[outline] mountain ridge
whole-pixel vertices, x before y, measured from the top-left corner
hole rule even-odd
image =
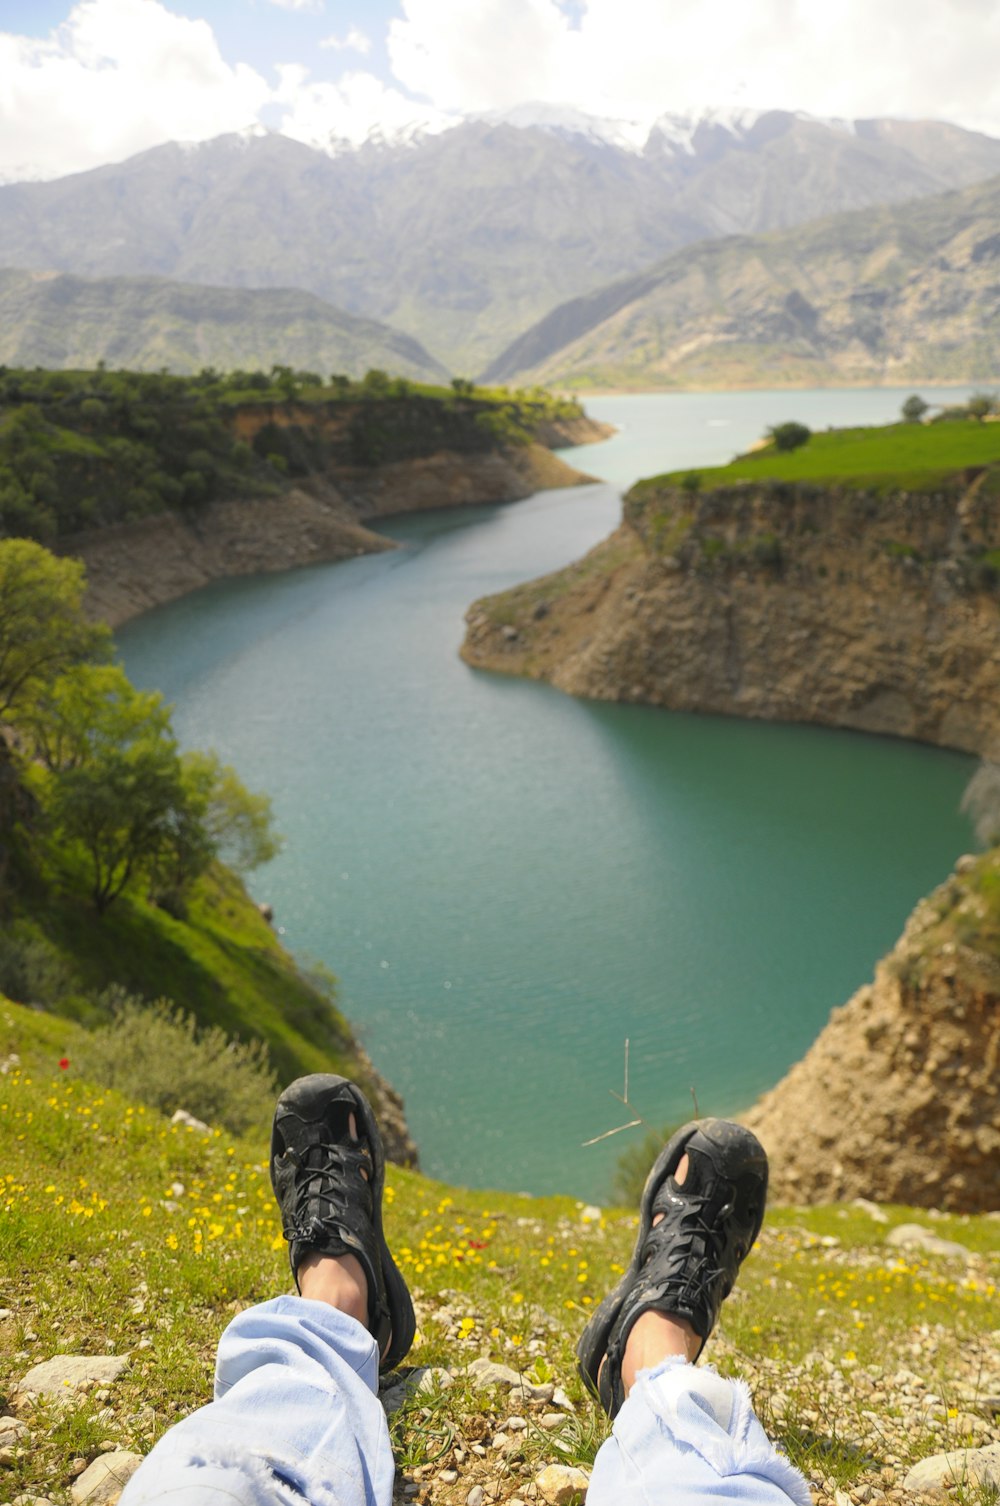
[[[168,369],[184,375],[212,365],[223,369],[266,369],[277,363],[358,377],[374,366],[416,380],[442,381],[449,373],[415,339],[377,321],[343,312],[319,297],[293,288],[247,289],[178,282],[160,276],[87,278],[70,273],[25,272],[0,268],[0,363],[13,366],[42,365],[53,369],[95,367],[99,361],[136,370]]]
[[[672,254],[633,278],[622,278],[590,295],[565,302],[512,343],[484,374],[487,381],[521,378],[574,386],[668,387],[766,385],[845,385],[862,381],[993,380],[996,374],[996,336],[1000,329],[996,263],[1000,255],[1000,177],[964,189],[822,219],[782,232],[707,241]]]
[[[0,266],[92,276],[163,276],[183,282],[257,288],[299,287],[354,315],[377,319],[414,337],[449,369],[473,376],[509,346],[512,332],[530,327],[569,297],[584,296],[625,275],[639,275],[673,249],[711,237],[779,228],[827,213],[940,192],[1000,172],[1000,141],[942,123],[855,121],[851,130],[780,111],[764,111],[736,134],[720,121],[701,120],[683,150],[662,133],[643,154],[573,132],[472,120],[403,146],[370,143],[335,156],[275,134],[237,133],[193,146],[167,143],[122,162],[45,183],[15,183],[0,187]]]

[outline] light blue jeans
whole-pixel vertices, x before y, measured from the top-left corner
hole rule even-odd
[[[247,1310],[233,1320],[219,1342],[214,1401],[181,1421],[160,1440],[124,1490],[119,1506],[391,1506],[394,1465],[384,1413],[377,1396],[377,1352],[374,1340],[359,1322],[324,1304],[289,1295]],[[588,1496],[589,1506],[690,1506],[730,1501],[762,1506],[809,1506],[809,1492],[801,1475],[773,1449],[752,1411],[747,1387],[674,1358],[641,1374],[596,1459]]]

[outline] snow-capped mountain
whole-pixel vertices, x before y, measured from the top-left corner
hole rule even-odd
[[[1000,141],[939,122],[827,121],[787,111],[738,109],[663,113],[654,123],[603,119],[574,109],[530,104],[473,119],[417,119],[359,143],[308,145],[258,126],[196,145],[167,144],[128,160],[52,183],[16,183],[0,188],[0,267],[60,270],[94,277],[153,274],[188,282],[303,289],[351,313],[377,319],[410,333],[454,372],[471,376],[482,372],[515,337],[567,302],[644,271],[678,248],[715,237],[779,229],[833,213],[940,193],[1000,174]]]

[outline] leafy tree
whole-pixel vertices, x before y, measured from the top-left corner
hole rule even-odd
[[[81,562],[57,558],[37,543],[24,539],[0,540],[0,719],[16,720],[38,694],[72,666],[86,660],[106,657],[110,649],[110,635],[106,627],[87,623],[81,610],[86,582]]]
[[[930,405],[918,394],[912,394],[902,403],[901,412],[904,421],[911,423],[917,423],[921,421],[928,410]]]
[[[216,754],[193,751],[181,756],[182,797],[173,813],[169,831],[155,864],[153,875],[155,900],[174,913],[182,912],[186,888],[217,857],[243,876],[277,856],[282,844],[273,826],[271,802],[267,795],[248,791],[232,768],[221,764]]]
[[[778,451],[788,452],[805,445],[811,437],[811,430],[805,425],[795,421],[790,421],[771,426],[766,430],[766,436]]]
[[[1000,763],[984,760],[970,780],[962,798],[961,809],[972,821],[976,838],[984,847],[1000,841]]]
[[[364,376],[361,385],[363,395],[367,398],[385,398],[389,392],[391,380],[384,370],[377,368],[371,368]]]
[[[996,409],[998,400],[996,393],[979,391],[972,394],[968,400],[966,408],[969,415],[981,422]]]
[[[232,767],[221,763],[213,753],[196,752],[183,755],[182,764],[188,802],[196,812],[212,853],[243,876],[273,859],[281,849],[282,840],[274,829],[272,803],[268,795],[247,790]]]
[[[42,800],[56,836],[64,843],[78,846],[89,862],[92,898],[99,915],[136,879],[153,871],[171,845],[186,803],[181,762],[170,730],[168,709],[159,695],[135,691],[120,668],[94,665],[72,670],[52,687],[37,718],[36,741],[51,771],[42,788]]]

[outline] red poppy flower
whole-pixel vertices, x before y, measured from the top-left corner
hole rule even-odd
[[[64,1057],[59,1060],[59,1065],[60,1069],[64,1070],[68,1068],[70,1064],[69,1058]]]

